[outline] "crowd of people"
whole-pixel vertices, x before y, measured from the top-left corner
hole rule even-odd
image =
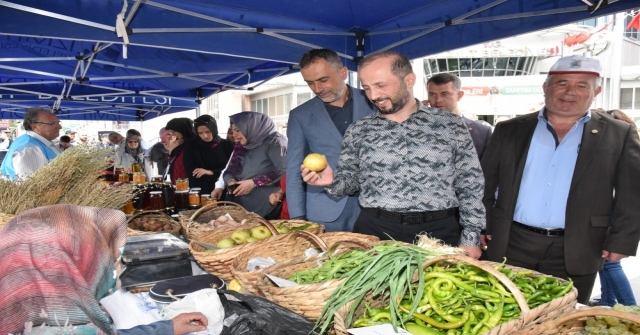
[[[579,56],[561,57],[551,68],[543,86],[545,103],[540,111],[496,123],[495,129],[463,116],[457,105],[464,95],[460,78],[450,74],[438,74],[427,80],[427,101],[416,100],[413,88],[418,78],[406,57],[389,50],[364,57],[357,66],[363,90],[346,85],[347,69],[333,50],[313,49],[303,55],[299,64],[302,77],[316,96],[290,111],[286,137],[278,132],[273,121],[265,114],[248,111],[231,115],[226,139],[219,136],[216,120],[207,114],[194,119],[174,118],[160,131],[161,142],[149,148],[136,130],[129,130],[125,136],[112,132],[107,138],[116,148],[116,163],[126,168],[149,159],[168,180],[188,179],[190,187],[199,187],[214,198],[233,201],[263,217],[303,219],[323,224],[327,231],[352,231],[411,243],[422,232],[464,250],[468,256],[514,265],[574,281],[580,303],[588,303],[598,271],[603,281],[603,305],[615,301],[636,304],[631,293],[619,289],[620,260],[636,253],[640,236],[640,206],[640,180],[633,178],[640,173],[640,140],[633,122],[621,112],[590,109],[593,99],[601,90],[601,64],[595,59]],[[23,124],[28,133],[14,140],[2,164],[2,174],[10,178],[27,175],[54,158],[61,151],[51,141],[59,135],[60,124],[55,115],[41,108],[27,112]],[[329,163],[322,172],[309,171],[302,162],[309,153],[323,153]]]

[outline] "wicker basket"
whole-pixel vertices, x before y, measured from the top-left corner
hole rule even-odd
[[[518,334],[525,335],[532,335],[537,334],[534,329],[539,325],[546,322],[554,320],[561,316],[574,311],[576,306],[578,293],[577,289],[574,286],[567,294],[531,309],[528,314],[521,314],[523,319],[523,325]],[[544,276],[548,277],[548,275],[522,268],[513,266],[506,265],[504,266],[517,272],[525,271],[532,272],[531,276],[535,277]],[[566,283],[567,281],[563,279],[556,278],[559,282]],[[498,265],[498,263],[490,262],[485,262],[494,266]]]
[[[144,212],[137,213],[131,216],[127,221],[128,227],[127,231],[129,236],[152,234],[165,232],[166,233],[170,233],[176,236],[179,236],[181,231],[181,227],[179,223],[166,214],[160,211],[142,211]],[[144,231],[136,229],[134,225],[136,220],[142,218],[142,217],[155,219],[161,222],[165,225],[169,224],[172,227],[171,230],[159,231]]]
[[[314,257],[306,260],[295,259],[287,263],[282,263],[274,265],[266,269],[257,279],[256,284],[267,299],[280,305],[310,320],[315,321],[320,317],[322,309],[326,300],[340,285],[345,279],[334,279],[319,283],[307,284],[288,287],[279,287],[272,282],[265,274],[267,274],[286,279],[293,273],[318,267],[318,258]],[[373,245],[379,242],[366,242],[365,244]]]
[[[298,228],[302,227],[306,225],[314,225],[313,227],[309,227],[303,231],[309,232],[313,234],[320,234],[324,232],[325,226],[321,224],[314,223],[309,221],[301,220],[288,219],[286,220],[268,220],[274,227],[280,225],[281,223],[285,223],[287,227],[294,228]],[[295,232],[294,230],[290,232]]]
[[[251,271],[247,271],[247,263],[251,258],[258,257],[270,257],[278,263],[286,263],[302,256],[307,249],[314,247],[319,247],[326,252],[326,245],[330,246],[340,241],[357,241],[365,243],[373,242],[380,240],[375,236],[346,232],[333,232],[316,235],[306,232],[299,232],[298,236],[294,235],[290,238],[266,245],[259,246],[250,251],[245,252],[236,258],[232,264],[231,269],[233,275],[248,292],[258,296],[265,296],[257,284],[259,276],[260,278],[266,269],[262,269]]]
[[[220,201],[215,203],[209,204],[197,210],[192,210],[184,211],[179,213],[179,218],[185,238],[189,239],[196,239],[200,235],[214,230],[216,229],[207,223],[220,217],[228,213],[235,221],[240,222],[245,219],[253,218],[258,216],[257,214],[249,212],[241,206],[233,202]]]
[[[486,262],[482,262],[465,256],[457,255],[447,255],[433,258],[423,263],[424,267],[441,262],[446,261],[460,262],[472,265],[482,269],[495,277],[512,293],[521,310],[520,317],[501,324],[484,334],[486,335],[519,334],[524,321],[523,317],[530,313],[530,311],[525,298],[516,286],[502,273]],[[350,302],[339,308],[334,316],[334,329],[336,333],[342,335],[347,334],[347,330],[352,325],[348,324],[348,315],[354,302]],[[367,296],[359,304],[356,309],[354,315],[354,319],[362,316],[364,312],[364,304],[367,303],[376,308],[381,308],[388,304],[388,297],[379,297]]]
[[[611,316],[633,322],[640,325],[640,315],[625,312],[617,311],[611,309],[599,307],[584,307],[556,318],[547,322],[541,324],[530,333],[532,335],[550,335],[554,334],[567,335],[572,335],[583,331],[588,317],[601,316]]]
[[[280,240],[288,235],[279,235],[276,230],[270,222],[258,216],[249,219],[244,225],[221,228],[198,235],[198,241],[216,245],[221,239],[230,238],[234,231],[240,229],[250,229],[264,224],[270,231],[272,236],[268,238],[227,248],[214,251],[208,251],[203,247],[192,240],[189,245],[191,253],[199,264],[209,273],[217,276],[228,282],[232,280],[231,266],[234,259],[242,253],[253,249],[258,246]]]

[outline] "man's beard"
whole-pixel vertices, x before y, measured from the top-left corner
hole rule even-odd
[[[345,84],[338,92],[334,93],[332,91],[328,91],[332,93],[333,93],[333,94],[326,98],[321,98],[321,100],[325,103],[330,103],[334,102],[338,100],[346,93],[347,87]],[[321,91],[320,94],[324,93],[324,92]],[[320,95],[319,94],[315,94],[318,95]]]
[[[391,107],[388,109],[383,109],[379,108],[380,113],[384,115],[388,115],[396,113],[403,108],[409,103],[410,99],[410,95],[406,85],[402,85],[402,86],[398,93],[393,97],[388,97],[391,102]]]

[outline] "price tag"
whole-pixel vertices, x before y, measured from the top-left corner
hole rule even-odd
[[[267,274],[265,274],[267,277],[279,287],[287,287],[298,286],[299,284],[295,282],[291,281],[278,277]]]
[[[401,328],[397,328],[398,332],[394,332],[392,324],[383,324],[374,326],[358,328],[347,329],[347,333],[354,335],[394,335],[398,334],[405,335],[412,335],[411,333]]]

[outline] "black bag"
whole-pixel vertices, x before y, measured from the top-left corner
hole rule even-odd
[[[246,295],[233,291],[228,291],[218,290],[220,299],[225,310],[225,318],[235,314],[239,316],[229,327],[224,327],[220,335],[233,335],[237,334],[250,335],[312,335],[317,333],[313,332],[314,324],[303,317],[283,307],[265,299],[251,295]],[[225,294],[231,295],[241,301],[228,300]]]

